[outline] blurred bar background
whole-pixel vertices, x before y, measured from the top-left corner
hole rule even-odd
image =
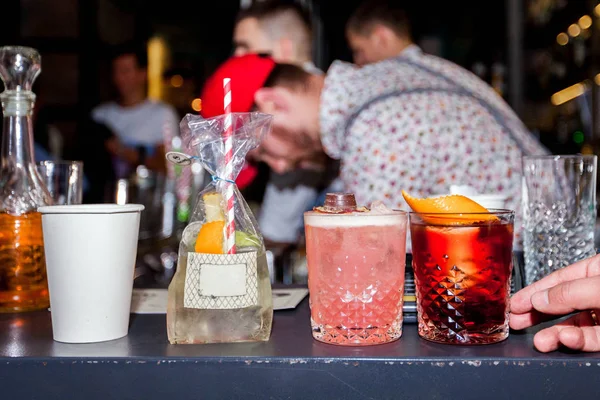
[[[253,0],[186,1],[98,0],[4,0],[0,28],[1,45],[17,44],[37,48],[42,56],[42,73],[34,86],[37,116],[48,128],[48,143],[54,158],[79,159],[75,142],[86,133],[86,121],[92,108],[112,97],[110,50],[116,45],[133,41],[143,41],[148,45],[148,96],[174,105],[180,119],[187,113],[196,113],[201,109],[200,91],[205,81],[221,62],[232,54],[232,35],[237,12],[252,4]],[[411,20],[416,43],[426,52],[449,59],[477,74],[507,100],[531,131],[555,154],[597,154],[600,143],[600,5],[598,0],[465,0],[457,2],[423,0],[403,2]],[[343,3],[323,0],[296,0],[311,14],[313,23],[315,64],[325,71],[335,59],[351,61],[351,53],[345,38],[345,23],[360,0],[347,0]],[[156,200],[157,207],[146,207],[166,216],[169,223],[147,229],[160,231],[156,240],[141,241],[138,261],[162,274],[162,284],[168,282],[173,272],[181,226],[174,226],[173,200],[168,207],[161,197],[144,196]],[[303,264],[303,256],[292,253],[284,257],[283,265]],[[196,164],[193,193],[202,186],[202,177]],[[251,208],[260,206],[261,194],[250,193]],[[291,271],[288,267],[281,281],[292,283]],[[145,221],[160,220],[147,210]]]
[[[3,4],[3,22],[0,26],[1,44],[23,44],[39,49],[43,57],[43,72],[37,84],[38,107],[62,135],[56,141],[62,156],[69,158],[74,137],[80,134],[80,120],[94,106],[110,97],[108,50],[111,46],[133,39],[147,40],[150,60],[150,96],[173,104],[181,115],[198,109],[197,96],[206,77],[230,54],[234,19],[238,10],[251,4],[251,0],[229,0],[192,2],[177,0],[150,2],[138,0],[5,0]],[[598,68],[600,8],[597,1],[537,0],[503,0],[483,1],[466,0],[458,2],[424,1],[406,3],[412,14],[417,42],[427,52],[442,56],[468,68],[490,83],[505,97],[527,124],[554,153],[592,153],[597,145],[599,134]],[[318,66],[325,70],[334,59],[350,60],[350,52],[344,39],[344,23],[358,1],[347,0],[342,8],[336,1],[302,0],[302,4],[311,11],[315,27],[315,59]]]

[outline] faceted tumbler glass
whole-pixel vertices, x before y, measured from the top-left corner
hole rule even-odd
[[[400,211],[376,215],[367,213],[347,214],[328,214],[312,211],[305,214],[306,241],[312,334],[316,340],[331,344],[355,346],[381,344],[399,339],[402,334],[402,311],[405,273],[407,214]]]
[[[410,214],[410,225],[417,300],[418,330],[420,337],[434,342],[463,345],[496,343],[507,338],[509,333],[508,320],[512,259],[514,212],[506,210],[490,210],[495,218],[490,219],[488,214],[478,222],[458,224],[447,218],[448,214]],[[477,222],[479,214],[464,214],[460,217]]]
[[[524,240],[525,280],[528,285],[559,269],[596,254],[594,233],[597,213],[596,202],[597,156],[567,155],[523,157],[524,179],[525,183],[523,196],[524,218]]]

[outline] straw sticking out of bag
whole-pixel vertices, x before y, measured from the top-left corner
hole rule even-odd
[[[231,106],[232,95],[231,88],[231,78],[224,78],[223,82],[224,92],[224,105],[225,121],[224,125],[225,161],[225,179],[233,182],[233,132]],[[226,214],[225,238],[227,254],[236,254],[235,241],[235,234],[234,185],[227,182],[224,186],[225,190]]]

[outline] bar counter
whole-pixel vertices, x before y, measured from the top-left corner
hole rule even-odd
[[[403,337],[394,343],[367,347],[342,347],[324,344],[313,340],[310,332],[308,299],[306,297],[295,310],[275,311],[274,327],[270,341],[262,343],[197,345],[169,345],[166,334],[165,315],[132,315],[129,336],[109,342],[78,345],[53,342],[49,311],[0,315],[0,399],[170,399],[433,399],[448,398],[475,399],[600,398],[600,354],[583,354],[560,351],[544,354],[534,351],[532,344],[533,332],[512,333],[508,340],[496,345],[460,347],[436,344],[418,339],[416,324],[405,324]]]

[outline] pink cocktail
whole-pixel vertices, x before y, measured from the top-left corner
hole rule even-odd
[[[327,343],[342,345],[368,345],[386,343],[400,338],[402,334],[402,313],[405,265],[405,249],[407,216],[404,212],[392,211],[386,214],[374,214],[370,212],[355,212],[339,214],[330,214],[313,211],[305,213],[306,238],[312,333],[315,339]]]

